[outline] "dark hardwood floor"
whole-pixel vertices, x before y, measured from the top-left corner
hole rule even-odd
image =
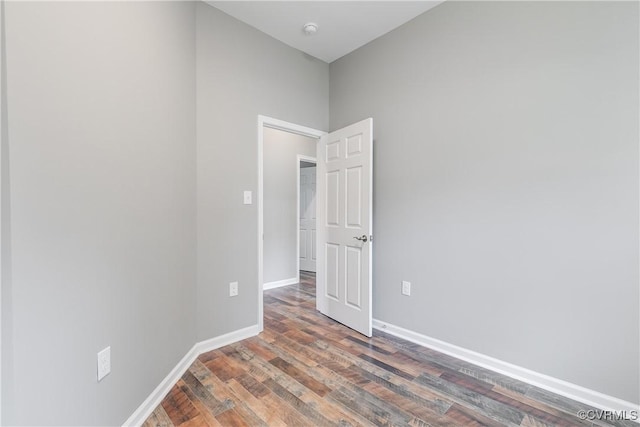
[[[575,414],[589,407],[504,376],[378,331],[369,339],[315,312],[315,275],[304,274],[299,284],[267,291],[264,296],[264,332],[257,336],[201,355],[172,389],[143,426],[357,426],[382,425],[405,426],[584,426],[601,425],[638,426],[628,420],[613,423],[582,421]]]

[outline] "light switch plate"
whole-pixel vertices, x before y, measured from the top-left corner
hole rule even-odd
[[[107,375],[109,374],[111,369],[110,358],[110,346],[104,349],[97,354],[97,380],[100,381]]]
[[[249,205],[252,204],[252,192],[250,191],[244,191],[243,199],[245,205]]]
[[[403,295],[410,296],[411,292],[411,283],[407,281],[402,281],[402,287],[401,291]]]

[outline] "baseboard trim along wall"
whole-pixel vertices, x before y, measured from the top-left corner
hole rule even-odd
[[[377,319],[373,319],[373,328],[406,340],[429,348],[515,379],[568,398],[600,409],[611,411],[624,411],[628,413],[640,410],[639,405],[611,396],[543,374],[470,350],[385,322]]]
[[[470,350],[376,319],[372,319],[374,328],[414,343],[427,347],[451,356],[521,381],[568,398],[603,410],[632,412],[640,410],[640,406],[624,400],[611,396],[543,374]],[[161,382],[156,388],[123,424],[124,427],[135,426],[141,426],[163,399],[173,386],[200,354],[258,335],[261,331],[257,324],[207,340],[196,343]],[[284,283],[274,287],[286,286]]]
[[[290,285],[295,284],[299,282],[299,278],[295,277],[293,278],[287,279],[265,283],[263,285],[263,291],[277,288]]]
[[[176,382],[178,381],[200,354],[258,335],[261,332],[258,325],[254,325],[249,327],[235,331],[207,340],[196,343],[178,363],[147,398],[123,424],[124,427],[135,426],[141,426],[168,393]]]

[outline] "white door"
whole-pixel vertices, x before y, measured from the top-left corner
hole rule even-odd
[[[367,336],[372,336],[372,277],[371,273],[372,245],[372,119],[370,118],[321,137],[317,154],[317,195],[319,203],[317,227],[318,243],[317,274],[317,307],[320,312]]]
[[[300,168],[300,232],[300,270],[316,272],[316,204],[315,200],[316,196],[316,166]]]

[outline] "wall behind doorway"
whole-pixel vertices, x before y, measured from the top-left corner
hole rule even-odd
[[[310,138],[265,127],[264,132],[264,280],[265,284],[296,278],[298,274],[297,267],[297,205],[298,201],[297,186],[297,155],[315,157],[317,140]]]
[[[242,203],[243,191],[252,190],[257,198],[258,172],[257,116],[262,115],[321,130],[328,129],[328,65],[286,45],[200,1],[196,6],[197,158],[197,198],[198,202],[197,271],[197,338],[203,340],[257,324],[259,316],[258,265],[258,202],[248,206]],[[232,281],[239,281],[239,295],[230,299],[228,285]]]

